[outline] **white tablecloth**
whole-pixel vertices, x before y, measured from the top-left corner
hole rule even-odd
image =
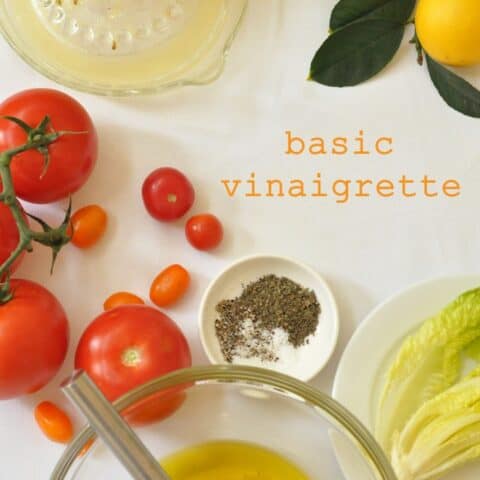
[[[101,311],[103,301],[110,292],[126,289],[147,296],[150,281],[167,263],[180,262],[193,273],[193,287],[186,300],[168,312],[187,334],[196,364],[207,363],[198,338],[196,315],[200,299],[208,282],[228,263],[250,253],[286,254],[314,266],[330,283],[340,306],[341,338],[334,358],[313,383],[329,392],[341,351],[357,325],[374,305],[413,282],[437,276],[478,271],[480,236],[478,205],[478,184],[480,177],[479,121],[462,116],[446,107],[432,87],[426,71],[415,64],[415,51],[406,42],[396,59],[381,76],[355,89],[330,89],[306,81],[310,59],[326,35],[329,13],[336,0],[264,0],[252,2],[223,76],[215,84],[200,88],[187,88],[151,98],[107,99],[73,92],[93,116],[100,135],[100,160],[91,181],[73,198],[76,206],[95,202],[104,206],[111,216],[107,236],[94,250],[83,252],[68,246],[62,253],[53,276],[49,276],[50,253],[39,246],[25,261],[18,274],[43,283],[59,297],[67,310],[72,326],[71,348],[66,363],[52,385],[31,397],[0,403],[0,437],[1,479],[46,479],[63,448],[46,440],[35,426],[32,413],[34,405],[43,399],[57,400],[72,412],[55,387],[71,370],[75,345],[83,328]],[[326,178],[397,178],[404,174],[416,177],[428,174],[439,179],[456,178],[462,183],[462,195],[456,199],[354,198],[346,204],[337,204],[334,198],[228,198],[220,179],[247,179],[252,171],[259,177],[302,178],[309,182],[318,170]],[[212,211],[224,220],[227,235],[223,247],[214,254],[198,253],[186,243],[181,225],[167,227],[152,220],[143,209],[140,193],[142,181],[152,169],[171,164],[186,172],[195,184],[198,198],[194,211]],[[290,130],[305,137],[355,136],[362,129],[368,139],[384,136],[394,137],[394,152],[391,156],[285,157],[284,130]],[[28,87],[58,87],[25,65],[2,40],[0,44],[1,79],[0,94],[2,98]],[[62,218],[61,205],[35,209],[52,221]],[[470,78],[480,78],[479,71],[469,71]]]

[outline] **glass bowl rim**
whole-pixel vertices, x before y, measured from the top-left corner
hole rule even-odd
[[[331,420],[344,429],[364,452],[368,461],[382,476],[382,480],[397,480],[390,463],[372,435],[358,419],[344,407],[331,397],[310,385],[283,374],[273,371],[254,367],[227,365],[213,365],[211,366],[198,366],[175,371],[169,374],[159,377],[132,390],[114,402],[115,408],[119,411],[144,398],[159,391],[187,383],[190,387],[205,382],[228,383],[242,382],[279,390],[296,396],[326,413]],[[67,448],[59,460],[49,480],[63,480],[87,442],[95,437],[93,430],[87,426],[77,435]]]
[[[9,45],[22,60],[39,73],[49,79],[59,84],[77,91],[88,93],[101,96],[120,97],[153,94],[167,91],[178,87],[191,86],[199,86],[211,84],[220,77],[224,70],[228,55],[242,23],[244,19],[249,0],[239,0],[241,3],[240,12],[237,20],[233,27],[225,39],[224,44],[218,57],[210,69],[206,69],[203,75],[195,75],[199,78],[187,77],[178,79],[164,83],[158,82],[148,86],[136,87],[133,85],[121,87],[110,87],[86,83],[81,81],[77,81],[74,77],[65,77],[52,71],[48,68],[44,66],[20,46],[19,42],[10,34],[5,24],[5,19],[0,10],[0,33]],[[0,0],[0,4],[5,2]]]

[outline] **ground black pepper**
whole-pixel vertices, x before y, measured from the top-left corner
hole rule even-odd
[[[215,307],[218,314],[215,324],[216,334],[218,338],[224,358],[227,362],[232,363],[235,357],[250,358],[257,358],[263,361],[279,361],[273,342],[274,334],[277,329],[282,329],[288,336],[288,343],[297,348],[307,343],[309,336],[315,333],[318,325],[321,308],[314,292],[285,277],[281,277],[271,274],[263,277],[245,286],[240,296],[236,298],[223,300]]]

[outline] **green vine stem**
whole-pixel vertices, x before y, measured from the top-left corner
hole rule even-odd
[[[84,132],[56,132],[52,129],[49,117],[47,115],[37,127],[31,127],[19,119],[12,117],[2,117],[15,123],[27,133],[27,140],[25,144],[0,153],[0,201],[9,208],[17,225],[19,236],[19,242],[15,249],[0,267],[0,280],[4,283],[0,283],[0,304],[8,302],[12,297],[10,285],[10,270],[12,265],[23,251],[33,251],[32,243],[36,242],[48,247],[52,250],[52,271],[57,256],[62,247],[71,241],[68,232],[71,213],[71,200],[63,221],[59,227],[55,228],[50,227],[46,222],[32,215],[27,215],[41,225],[43,231],[38,231],[31,229],[25,217],[24,212],[19,202],[14,188],[11,170],[11,163],[15,156],[30,150],[36,150],[44,157],[44,174],[49,164],[49,146],[63,136],[69,134],[82,133]]]

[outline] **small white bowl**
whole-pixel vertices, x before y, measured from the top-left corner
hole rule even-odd
[[[232,299],[240,295],[244,286],[268,274],[287,277],[301,285],[314,291],[321,307],[319,324],[314,335],[310,337],[309,343],[297,349],[295,361],[281,364],[271,362],[264,366],[304,381],[309,381],[319,373],[327,363],[334,351],[338,339],[339,329],[338,309],[333,294],[324,279],[310,267],[285,257],[256,255],[244,258],[234,263],[227,268],[215,279],[211,282],[204,295],[201,303],[199,315],[199,328],[202,345],[211,363],[216,364],[226,364],[215,331],[215,321],[218,317],[215,306],[224,299]],[[245,360],[245,364],[252,364]]]

